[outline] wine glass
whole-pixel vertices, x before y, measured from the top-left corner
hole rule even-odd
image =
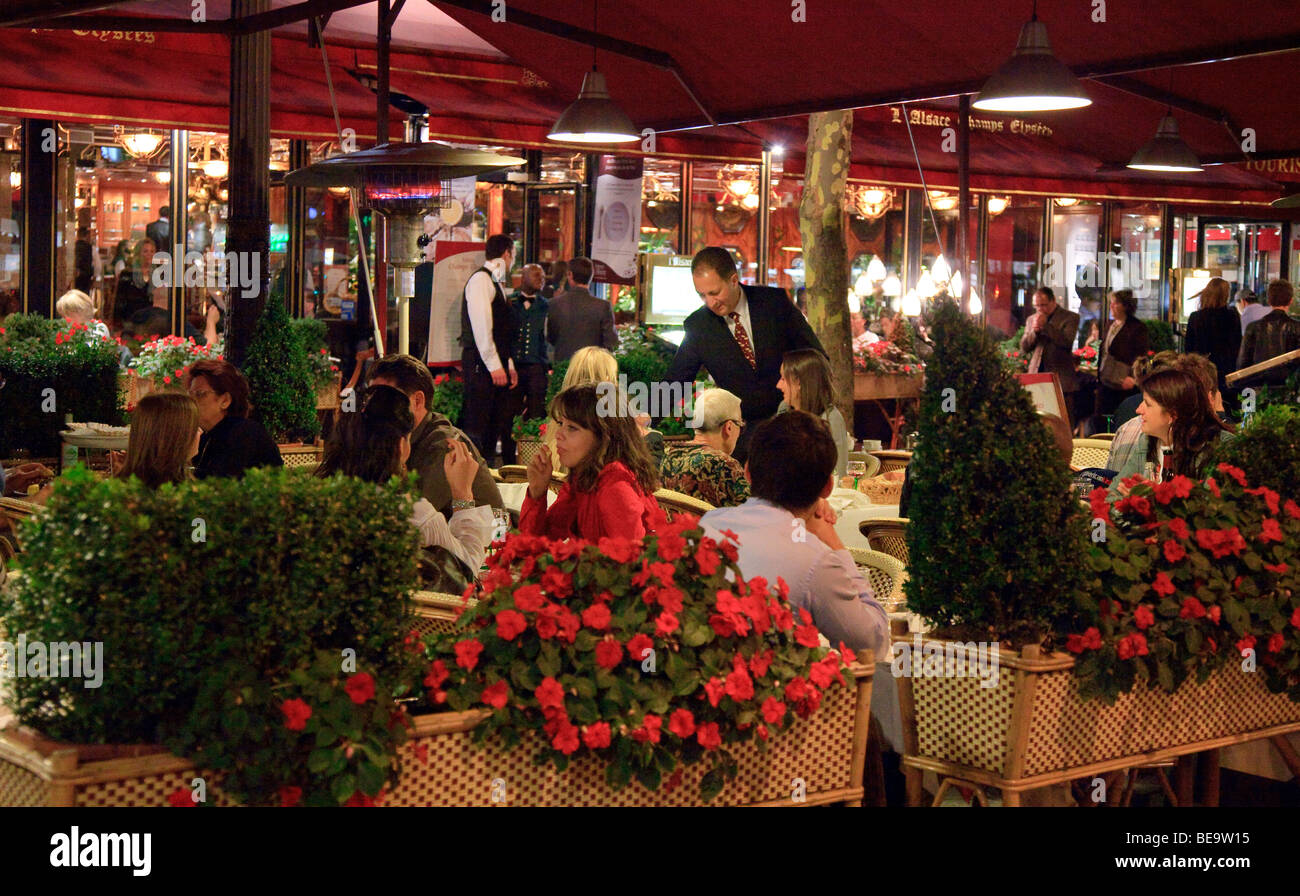
[[[866,460],[852,459],[847,462],[846,470],[847,474],[853,478],[853,488],[856,490],[861,479],[865,478],[867,469]]]

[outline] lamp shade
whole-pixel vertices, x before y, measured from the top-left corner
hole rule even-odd
[[[1177,123],[1172,115],[1167,114],[1162,118],[1155,137],[1137,152],[1127,166],[1131,169],[1165,172],[1198,172],[1203,170],[1196,155],[1180,137]]]
[[[1080,108],[1092,104],[1080,82],[1067,67],[1056,58],[1052,52],[1045,25],[1034,18],[1023,26],[1017,46],[1012,56],[986,83],[972,104],[974,108],[986,111],[1027,112]]]
[[[566,108],[548,134],[548,139],[563,142],[592,143],[619,143],[639,140],[641,136],[625,113],[610,98],[603,74],[594,70],[586,74],[578,98]]]

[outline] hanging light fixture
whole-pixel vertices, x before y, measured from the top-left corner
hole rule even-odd
[[[887,271],[883,262],[874,254],[866,267],[866,275],[869,280],[874,283],[878,283],[886,279],[887,275]]]
[[[1032,19],[1022,27],[1016,48],[1012,56],[986,83],[972,104],[974,108],[984,111],[1017,112],[1031,112],[1081,108],[1092,104],[1080,82],[1067,67],[1056,58],[1052,52],[1045,25],[1037,20],[1035,0]]]
[[[918,279],[917,285],[913,291],[920,298],[932,298],[938,293],[938,287],[929,271],[923,271]]]
[[[996,216],[1001,214],[1009,205],[1009,197],[991,196],[988,199],[988,210],[991,215]]]
[[[118,136],[118,141],[131,156],[136,159],[142,159],[152,156],[162,144],[163,140],[162,136],[151,131],[143,131],[128,133],[122,131]]]
[[[593,57],[592,70],[585,75],[578,98],[566,108],[548,134],[548,139],[555,141],[586,143],[620,143],[637,141],[642,137],[626,114],[609,96],[604,76],[596,69],[596,46],[592,46]],[[593,5],[593,32],[598,33],[597,24],[598,0]]]
[[[862,185],[849,187],[847,196],[850,206],[860,217],[870,220],[877,219],[886,213],[892,206],[895,193],[892,189],[875,186]]]
[[[868,273],[863,273],[858,276],[855,281],[852,290],[856,295],[861,296],[869,294],[873,291],[873,284]]]
[[[896,275],[891,274],[886,277],[882,283],[882,292],[887,297],[896,298],[901,295],[901,279]]]
[[[1074,197],[1056,197],[1054,200],[1057,206],[1064,208],[1075,206],[1080,200]]]
[[[1196,155],[1180,137],[1177,122],[1168,108],[1159,125],[1155,137],[1135,153],[1127,167],[1132,169],[1161,172],[1197,172],[1204,171]]]
[[[901,310],[902,314],[909,317],[919,317],[921,313],[921,298],[915,290],[910,290],[902,297]]]
[[[972,287],[969,293],[969,301],[968,305],[970,314],[974,316],[980,315],[983,309],[982,302],[976,290]]]

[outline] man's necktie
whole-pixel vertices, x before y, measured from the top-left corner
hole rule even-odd
[[[728,315],[734,324],[734,332],[735,338],[749,364],[756,369],[756,357],[749,336],[742,323],[738,312],[733,311]]]

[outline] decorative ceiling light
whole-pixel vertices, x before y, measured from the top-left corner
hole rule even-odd
[[[910,290],[902,297],[901,308],[902,314],[909,317],[919,317],[921,313],[921,298],[915,290]]]
[[[858,314],[861,310],[861,302],[858,294],[854,289],[849,289],[847,296],[847,304],[851,314]]]
[[[1168,109],[1159,125],[1155,137],[1135,154],[1127,167],[1132,169],[1161,172],[1199,172],[1203,169],[1196,155],[1180,137],[1177,122]]]
[[[895,298],[901,295],[901,279],[896,275],[891,274],[884,279],[881,286],[883,294],[887,297]]]
[[[852,291],[855,295],[863,296],[873,292],[874,286],[868,274],[863,272],[856,279]]]
[[[1010,200],[1009,197],[990,196],[987,203],[989,213],[994,216],[1000,215],[1009,205]]]
[[[873,283],[878,283],[886,279],[887,275],[887,271],[883,262],[874,254],[866,267],[866,277]]]
[[[154,172],[154,177],[158,183],[165,184],[169,184],[171,181],[171,173],[167,170]]]
[[[972,287],[969,294],[969,301],[968,305],[970,314],[976,316],[982,313],[983,307],[982,302],[976,290]]]
[[[758,194],[752,193],[743,198],[741,201],[741,205],[745,208],[751,211],[758,208],[760,201]]]
[[[932,275],[927,271],[923,271],[919,278],[914,291],[909,291],[921,298],[932,298],[938,293],[938,287]]]
[[[11,170],[9,177],[9,185],[14,189],[20,189],[22,182],[22,178],[21,173],[17,170]]]
[[[211,159],[204,162],[201,167],[205,175],[214,179],[224,179],[228,173],[228,162],[223,159]]]
[[[1012,56],[986,83],[972,104],[974,108],[985,111],[1022,113],[1080,108],[1092,104],[1079,80],[1052,52],[1045,25],[1037,20],[1035,0],[1032,18],[1022,27],[1016,48]]]
[[[863,185],[861,186],[851,186],[848,191],[848,198],[851,209],[861,217],[870,220],[879,218],[892,208],[893,201],[895,194],[892,189],[876,186]]]
[[[1064,208],[1072,207],[1076,205],[1081,201],[1077,198],[1073,197],[1056,197],[1054,200],[1057,206]]]
[[[947,284],[950,280],[952,276],[951,268],[941,253],[936,258],[929,272],[936,284]]]
[[[344,197],[348,195],[350,191],[350,188],[346,186],[332,186],[327,188],[330,193],[337,196]]]
[[[566,108],[548,134],[549,140],[582,143],[620,143],[637,141],[642,137],[627,115],[610,97],[603,74],[599,73],[596,66],[596,46],[592,45],[592,70],[585,75],[578,98]],[[597,26],[598,1],[593,6],[593,33],[599,34]]]
[[[717,176],[717,182],[728,198],[742,204],[751,209],[757,208],[759,203],[759,196],[757,172],[745,165],[726,165],[719,170]],[[752,195],[754,204],[745,203]]]
[[[949,195],[942,191],[930,191],[929,194],[932,208],[937,211],[950,211],[956,208],[958,201],[957,197]]]
[[[152,156],[163,145],[163,137],[151,131],[143,131],[128,133],[120,130],[117,136],[118,141],[131,156],[136,159],[142,159]]]
[[[962,288],[963,282],[962,276],[960,272],[953,273],[948,285],[949,294],[955,297],[960,296]]]

